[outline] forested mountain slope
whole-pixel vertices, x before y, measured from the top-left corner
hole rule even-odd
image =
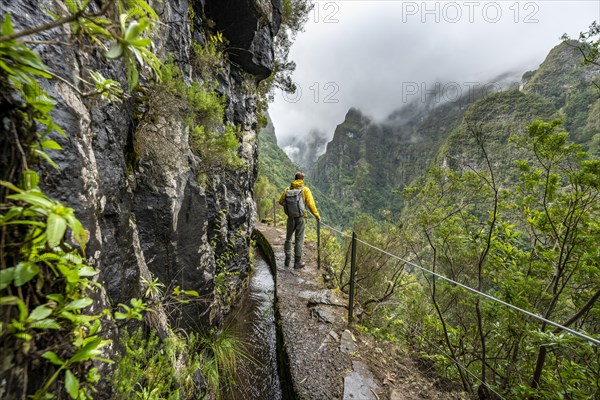
[[[480,130],[490,145],[490,151],[494,156],[494,161],[500,165],[510,162],[510,151],[506,144],[510,134],[522,132],[524,127],[534,119],[563,118],[566,129],[571,132],[571,139],[597,154],[600,141],[600,97],[591,80],[600,74],[600,68],[596,66],[583,66],[580,52],[572,42],[564,42],[552,49],[538,70],[525,73],[520,87],[492,93],[470,92],[456,100],[444,102],[410,103],[393,113],[383,122],[375,122],[355,108],[349,110],[343,122],[338,125],[325,153],[316,162],[312,175],[315,185],[327,195],[338,198],[338,202],[346,212],[339,223],[348,223],[353,215],[363,212],[380,219],[400,213],[403,207],[402,190],[416,178],[424,174],[432,164],[465,163],[469,156],[469,143],[465,135],[470,130]]]

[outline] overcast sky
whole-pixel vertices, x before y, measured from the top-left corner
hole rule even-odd
[[[304,32],[300,33],[292,47],[290,58],[298,64],[293,76],[299,90],[295,95],[285,95],[278,90],[269,109],[280,143],[292,136],[306,136],[311,130],[318,129],[331,138],[337,124],[341,123],[349,107],[357,107],[377,119],[382,119],[407,102],[430,96],[436,81],[445,84],[450,94],[439,97],[451,100],[455,93],[494,81],[498,75],[511,71],[516,77],[528,70],[536,69],[552,47],[560,43],[560,37],[564,32],[576,37],[595,20],[600,21],[600,0],[580,1],[555,0],[551,1],[427,1],[322,0],[316,2]]]

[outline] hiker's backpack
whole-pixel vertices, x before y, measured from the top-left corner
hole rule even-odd
[[[286,190],[285,195],[285,200],[283,204],[284,211],[288,217],[296,218],[299,217],[304,216],[305,210],[305,206],[303,197],[302,192],[303,186],[297,189],[292,189]]]

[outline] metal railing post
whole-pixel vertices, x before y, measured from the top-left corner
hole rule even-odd
[[[320,226],[320,220],[317,220],[317,266],[319,270],[321,267],[321,245]]]
[[[355,284],[356,262],[356,247],[357,239],[356,234],[354,231],[352,234],[351,263],[350,280],[349,302],[348,313],[348,323],[349,325],[353,323],[354,300],[355,292]]]

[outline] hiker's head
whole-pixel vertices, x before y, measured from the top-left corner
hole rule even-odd
[[[302,180],[304,179],[304,175],[302,171],[301,173],[300,171],[296,173],[295,178],[297,180]]]

